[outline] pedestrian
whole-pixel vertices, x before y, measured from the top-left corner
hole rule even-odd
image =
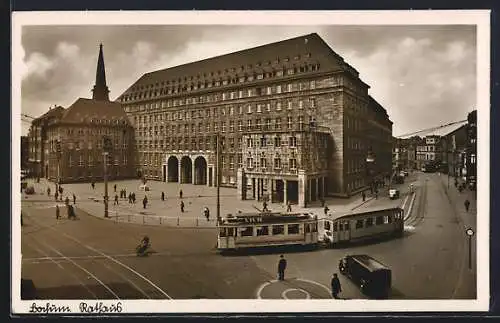
[[[76,204],[76,196],[73,192],[73,203]]]
[[[50,196],[51,192],[50,187],[48,187],[47,190],[47,196]]]
[[[58,199],[58,194],[57,189],[54,195],[55,200],[57,201]]]
[[[72,214],[71,213],[71,206],[69,205],[67,205],[67,218],[70,219],[71,219]]]
[[[162,190],[161,196],[161,200],[164,201],[165,199],[165,194]]]
[[[59,196],[61,201],[62,201],[63,193],[64,190],[63,189],[61,185],[59,185]]]
[[[325,216],[326,216],[329,210],[328,206],[325,205],[324,208],[324,212]]]
[[[95,182],[92,181],[91,186],[94,191],[95,189]]]
[[[60,219],[60,210],[58,205],[56,203],[56,219]]]
[[[469,211],[470,203],[470,202],[467,198],[464,203],[464,205],[467,213]]]
[[[183,191],[181,190],[180,189],[179,194],[180,199],[184,198],[183,197]]]
[[[143,203],[143,207],[145,210],[148,202],[147,196],[144,196]]]
[[[269,211],[267,207],[267,202],[265,199],[263,202],[263,210],[261,211],[266,212],[268,212]]]
[[[185,206],[183,201],[181,201],[180,206],[181,211],[183,214],[184,210],[184,206]]]
[[[278,279],[283,281],[285,277],[285,271],[287,266],[287,262],[283,255],[280,255],[280,259],[278,265]]]
[[[136,202],[136,196],[134,191],[132,194],[132,201],[134,205]]]
[[[334,273],[332,279],[331,278],[331,283],[332,295],[334,299],[338,299],[339,298],[338,295],[342,290],[341,291],[341,286],[340,281],[337,275],[337,273]]]
[[[66,195],[65,202],[66,206],[70,205],[69,204],[69,199]]]
[[[131,193],[129,193],[128,198],[129,204],[132,204],[132,197]]]
[[[366,199],[366,195],[364,191],[362,191],[362,201],[364,202]]]
[[[291,202],[289,201],[287,201],[287,212],[292,212]]]
[[[205,207],[204,210],[204,215],[206,218],[208,222],[209,220],[209,216],[210,216],[208,207]]]
[[[114,184],[114,192],[116,193],[117,186],[118,185]]]
[[[123,198],[126,198],[127,197],[126,190],[127,189],[123,189]]]
[[[119,203],[119,199],[117,194],[115,194],[114,203],[114,205],[118,205]]]
[[[375,199],[378,199],[378,189],[375,189]]]

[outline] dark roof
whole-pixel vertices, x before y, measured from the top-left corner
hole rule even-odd
[[[62,116],[65,110],[62,106],[57,106],[55,107],[48,110],[50,111],[48,111],[39,117],[33,120],[32,123],[36,124],[48,119],[54,118],[58,118]]]
[[[117,99],[131,92],[160,89],[174,81],[176,85],[183,84],[187,85],[205,81],[220,80],[253,74],[260,71],[264,72],[296,66],[298,67],[303,64],[320,64],[322,71],[348,71],[356,76],[360,76],[358,72],[329,47],[317,33],[310,34],[269,44],[210,58],[173,67],[144,74]],[[296,60],[297,55],[300,55],[300,59]]]
[[[124,124],[130,125],[129,120],[121,104],[117,102],[105,101],[82,98],[78,98],[66,111],[60,121],[64,123],[94,123],[98,124],[102,122],[102,120],[110,120],[112,126],[116,120],[120,124]]]
[[[349,255],[354,259],[359,263],[360,263],[372,271],[374,271],[382,269],[389,269],[385,265],[371,257],[372,256],[364,255]]]
[[[376,114],[376,115],[381,117],[385,119],[386,117],[388,121],[388,122],[393,123],[389,118],[387,112],[387,110],[371,96],[369,96],[369,100],[370,100],[369,104],[369,108],[370,106]]]

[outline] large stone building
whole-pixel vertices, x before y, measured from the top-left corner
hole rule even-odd
[[[289,199],[303,205],[324,195],[347,196],[364,189],[379,177],[389,175],[391,170],[392,126],[385,109],[368,94],[369,86],[360,79],[358,72],[333,51],[316,33],[145,74],[127,89],[117,100],[121,102],[134,126],[137,146],[137,170],[147,178],[175,182],[211,185],[216,184],[215,136],[219,133],[221,146],[221,186],[237,187],[241,198],[272,198]]]
[[[466,164],[466,181],[469,187],[474,190],[476,189],[477,181],[477,110],[474,110],[468,114],[467,119],[467,138],[466,151],[467,155]]]
[[[416,160],[417,168],[420,169],[425,165],[430,164],[439,167],[441,166],[442,158],[442,151],[441,136],[437,135],[428,135],[422,139],[421,143],[417,145],[416,150]]]
[[[20,152],[21,152],[20,156],[21,166],[21,170],[29,170],[28,166],[29,164],[29,137],[27,136],[21,136],[21,147]]]
[[[111,179],[128,178],[135,176],[134,167],[134,131],[120,103],[109,101],[109,90],[106,84],[104,61],[101,44],[100,48],[96,74],[96,82],[94,86],[92,99],[78,98],[71,106],[66,109],[59,107],[48,112],[49,118],[43,116],[33,121],[32,128],[41,149],[34,150],[43,165],[41,175],[59,183],[99,180],[103,178],[104,172],[104,161],[103,146],[104,138],[109,138],[112,146],[107,157],[108,174]],[[39,119],[43,120],[43,127],[38,127]]]
[[[60,119],[63,114],[65,109],[60,106],[53,107],[55,108],[50,107],[48,112],[33,120],[30,127],[28,135],[28,145],[29,149],[28,166],[30,175],[34,177],[47,177],[48,171],[48,162],[47,155],[48,157],[47,138],[47,130],[48,124]]]

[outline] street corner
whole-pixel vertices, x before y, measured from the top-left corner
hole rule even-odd
[[[331,293],[329,288],[321,283],[312,280],[301,278],[290,278],[283,281],[277,280],[272,280],[264,283],[257,288],[256,297],[258,299],[331,299]]]

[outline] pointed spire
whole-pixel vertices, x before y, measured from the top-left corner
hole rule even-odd
[[[109,90],[106,84],[106,79],[104,62],[102,46],[102,42],[100,45],[96,74],[96,79],[95,84],[93,88],[93,100],[100,100],[109,101]]]

